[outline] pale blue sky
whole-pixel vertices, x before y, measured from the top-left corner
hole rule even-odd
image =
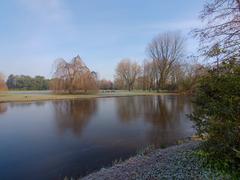
[[[194,53],[197,47],[197,43],[188,33],[191,29],[199,25],[198,15],[203,6],[204,0],[110,0],[0,0],[0,71],[7,75],[11,74],[42,75],[47,77],[51,77],[52,67],[54,60],[60,57],[69,60],[78,54],[82,57],[85,63],[93,70],[98,72],[101,78],[113,79],[114,72],[117,64],[122,58],[131,58],[141,63],[146,57],[146,47],[153,37],[159,33],[167,31],[181,31],[186,38],[186,47],[188,53]]]

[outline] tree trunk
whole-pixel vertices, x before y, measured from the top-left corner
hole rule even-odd
[[[130,93],[131,89],[130,85],[128,85],[128,86],[128,90]]]

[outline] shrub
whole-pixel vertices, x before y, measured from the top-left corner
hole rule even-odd
[[[195,123],[199,135],[206,138],[202,146],[203,150],[207,155],[207,160],[219,168],[224,171],[228,171],[235,174],[240,175],[240,158],[239,154],[240,150],[240,66],[238,63],[224,63],[217,69],[210,70],[208,74],[201,78],[197,91],[194,102],[196,106],[194,113],[190,117]]]

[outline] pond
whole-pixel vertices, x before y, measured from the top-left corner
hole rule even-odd
[[[190,98],[186,96],[135,96],[133,97],[100,98],[84,100],[54,101],[49,101],[30,103],[10,103],[0,104],[0,179],[61,179],[66,176],[71,177],[80,177],[105,167],[111,166],[114,161],[120,159],[124,160],[136,154],[136,152],[149,145],[154,145],[158,147],[168,146],[174,144],[179,140],[189,137],[195,132],[192,122],[185,116],[193,110]]]

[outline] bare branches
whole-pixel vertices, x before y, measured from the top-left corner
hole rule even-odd
[[[83,63],[82,59],[78,56],[74,57],[70,63],[67,62],[63,59],[58,59],[55,63],[55,69],[56,69],[53,76],[53,80],[51,85],[51,89],[55,91],[61,91],[65,92],[66,91],[70,93],[77,92],[82,90],[84,91],[91,90],[95,90],[97,89],[96,78],[96,73],[91,72],[87,66]]]
[[[175,62],[180,61],[183,56],[184,48],[183,43],[183,39],[179,34],[175,33],[165,33],[159,35],[155,37],[149,45],[147,49],[147,52],[150,58],[153,62],[153,64],[157,69],[157,73],[159,74],[155,76],[159,79],[157,79],[157,89],[164,88],[166,84],[166,81],[173,66]]]
[[[204,28],[195,29],[193,32],[195,36],[199,39],[201,48],[200,50],[203,55],[207,56],[209,52],[217,42],[221,48],[225,50],[225,54],[220,60],[222,61],[234,58],[240,58],[240,0],[211,0],[210,2],[205,4],[203,11],[201,13],[200,17],[205,24]]]
[[[149,90],[149,91],[155,89],[156,89],[156,79],[158,79],[158,72],[156,67],[154,63],[155,62],[149,61],[145,61],[143,67],[143,80],[144,86],[143,84],[144,89]]]
[[[123,59],[118,65],[116,71],[116,79],[119,79],[118,82],[124,82],[124,83],[127,87],[129,91],[133,90],[134,84],[138,76],[140,75],[141,71],[141,66],[140,66],[135,62],[131,62],[131,60],[127,59]]]
[[[113,90],[113,82],[109,80],[103,79],[99,81],[98,82],[99,89],[104,90]]]

